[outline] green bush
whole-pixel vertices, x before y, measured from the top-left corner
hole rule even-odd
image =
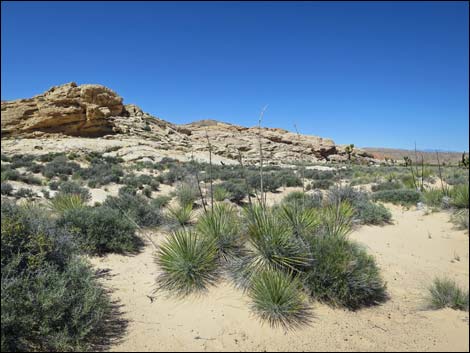
[[[441,189],[428,189],[430,190],[425,190],[422,194],[424,202],[427,205],[434,208],[442,208],[443,198],[445,195]]]
[[[305,285],[312,297],[320,301],[336,306],[343,306],[352,310],[358,309],[362,307],[377,304],[387,299],[386,288],[374,259],[366,253],[366,251],[357,244],[344,237],[340,237],[329,235],[320,235],[309,238],[311,252],[314,259],[314,263],[307,272],[305,278]]]
[[[145,197],[138,195],[133,195],[125,193],[120,193],[119,197],[108,196],[103,204],[108,207],[117,210],[125,219],[130,219],[138,225],[142,227],[154,227],[159,225],[162,223],[163,217],[159,208],[155,204],[149,203]]]
[[[197,199],[199,195],[198,192],[198,188],[197,184],[194,184],[197,182],[183,182],[178,185],[176,191],[176,197],[179,203],[182,207],[189,205],[191,205],[192,206]]]
[[[253,279],[249,292],[249,296],[252,302],[251,307],[253,312],[260,316],[262,320],[266,321],[273,327],[281,326],[286,329],[310,323],[311,310],[307,302],[306,297],[302,291],[302,286],[300,281],[295,277],[280,271],[271,270],[267,270],[256,275]]]
[[[88,201],[91,199],[91,195],[88,189],[85,188],[81,186],[77,183],[73,181],[63,181],[65,182],[61,182],[58,186],[59,192],[59,194],[66,195],[79,195],[84,202]]]
[[[51,161],[45,164],[42,172],[45,177],[49,178],[58,177],[62,177],[62,179],[66,179],[75,172],[79,172],[81,169],[80,165],[74,162],[69,162],[65,155],[61,155],[56,157]]]
[[[105,159],[94,157],[91,160],[91,165],[87,168],[82,169],[78,171],[78,175],[82,178],[88,181],[88,186],[93,188],[98,187],[112,183],[119,183],[121,178],[124,174],[122,167],[118,164],[120,160],[108,159],[110,158]]]
[[[15,196],[19,198],[31,198],[34,194],[32,190],[33,189],[25,188],[21,188],[16,191]]]
[[[133,174],[129,174],[122,178],[122,183],[128,186],[134,187],[136,189],[141,189],[141,190],[145,188],[145,186],[149,186],[153,191],[158,191],[159,187],[159,183],[156,179],[155,177],[145,174],[137,175]]]
[[[95,208],[89,207],[74,208],[64,212],[58,220],[58,224],[69,228],[72,232],[77,242],[85,252],[99,255],[110,252],[122,253],[135,252],[140,246],[139,238],[135,234],[135,227],[132,222],[115,209],[104,206],[100,206]]]
[[[469,228],[469,210],[467,209],[460,209],[453,213],[451,217],[451,221],[460,229],[467,230],[468,232]]]
[[[334,185],[334,181],[326,179],[321,179],[323,180],[313,180],[311,184],[311,188],[314,189],[322,189],[326,190],[333,186]]]
[[[371,189],[373,192],[385,190],[393,190],[400,189],[404,186],[400,183],[395,181],[385,181],[387,182],[380,183],[372,186]]]
[[[11,168],[16,169],[21,167],[25,167],[27,170],[34,162],[35,157],[32,155],[12,155],[10,159],[11,164]]]
[[[191,231],[181,230],[171,234],[159,248],[156,255],[156,262],[160,267],[162,272],[157,279],[157,283],[161,289],[183,296],[196,292],[200,292],[206,290],[208,286],[214,284],[218,277],[217,264],[217,250],[213,243]]]
[[[282,204],[287,204],[300,205],[304,208],[318,208],[322,206],[322,200],[323,198],[321,193],[305,193],[301,191],[292,191],[283,198]]]
[[[363,202],[368,199],[366,192],[356,190],[350,186],[335,186],[330,189],[328,193],[327,198],[328,203],[333,205],[337,204],[341,202],[347,202],[354,206],[359,203]]]
[[[452,205],[457,208],[469,208],[469,185],[467,184],[459,184],[461,185],[456,185],[451,189],[451,193]]]
[[[417,191],[409,189],[399,189],[397,190],[386,190],[380,191],[373,193],[372,198],[376,201],[390,202],[395,204],[399,204],[406,205],[415,204],[421,200],[421,194]]]
[[[374,203],[370,201],[366,201],[361,203],[356,204],[355,208],[356,212],[356,216],[361,222],[363,224],[382,225],[386,223],[390,223],[392,218],[391,212],[383,205]]]
[[[468,291],[466,292],[460,288],[458,286],[455,282],[449,279],[445,278],[442,279],[436,278],[433,282],[429,289],[429,296],[428,300],[430,308],[435,309],[440,309],[448,307],[457,310],[468,310],[469,306],[469,295]]]
[[[247,195],[247,190],[246,186],[243,181],[227,181],[220,184],[218,185],[222,188],[226,190],[230,193],[230,201],[240,204],[244,199]]]
[[[168,205],[168,204],[171,200],[171,198],[170,196],[160,195],[162,196],[157,196],[157,197],[150,201],[150,205],[154,208],[156,208],[160,209]]]
[[[106,322],[110,322],[111,305],[106,294],[97,281],[91,268],[75,256],[75,248],[67,231],[57,226],[42,209],[35,207],[19,207],[12,203],[2,200],[1,219],[1,351],[77,351],[92,350],[101,338],[109,333],[106,329]]]
[[[214,189],[214,199],[217,201],[223,201],[226,199],[230,199],[231,195],[225,188],[219,186],[215,186]]]
[[[1,182],[1,195],[11,195],[13,190],[13,187],[8,183]]]

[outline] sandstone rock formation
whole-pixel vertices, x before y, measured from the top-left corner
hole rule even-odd
[[[2,139],[16,138],[39,138],[47,140],[54,134],[54,139],[71,137],[86,138],[102,137],[107,140],[126,141],[122,146],[129,159],[137,160],[142,153],[142,158],[152,158],[152,151],[174,151],[180,153],[201,155],[208,151],[207,136],[210,140],[214,154],[220,158],[235,161],[241,154],[245,163],[259,163],[259,135],[261,139],[266,163],[276,164],[291,163],[303,160],[309,161],[330,160],[343,161],[347,159],[344,148],[335,144],[332,140],[315,136],[299,135],[282,129],[272,128],[249,128],[211,120],[204,120],[184,125],[176,125],[143,112],[140,108],[132,104],[124,105],[122,98],[109,88],[99,85],[78,85],[73,82],[63,85],[53,87],[44,93],[28,99],[1,102],[1,127]],[[357,149],[355,155],[366,162],[370,155]]]

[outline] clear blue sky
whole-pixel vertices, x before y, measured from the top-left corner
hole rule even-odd
[[[103,84],[113,89],[129,103],[137,104],[145,111],[176,124],[202,119],[215,119],[248,126],[256,125],[259,111],[266,104],[270,104],[265,116],[265,125],[293,130],[295,122],[301,132],[332,138],[338,143],[354,143],[358,146],[412,148],[416,140],[418,147],[451,150],[468,150],[469,108],[469,6],[467,2],[330,2],[177,3],[123,2],[49,2],[36,3],[3,1],[2,5],[1,58],[1,100],[28,97],[42,92],[54,85],[70,82]]]

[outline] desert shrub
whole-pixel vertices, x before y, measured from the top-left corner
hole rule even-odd
[[[40,185],[42,185],[42,183],[41,179],[33,175],[29,174],[24,174],[26,175],[21,175],[19,178],[19,180],[27,184]]]
[[[457,310],[468,310],[469,306],[469,293],[461,289],[454,281],[447,278],[436,278],[428,289],[429,291],[428,304],[431,309],[435,309],[450,308]]]
[[[373,192],[385,190],[393,190],[400,189],[404,186],[402,184],[396,181],[388,181],[380,183],[372,186],[371,189]]]
[[[191,181],[193,182],[184,182],[179,184],[176,189],[176,197],[180,205],[183,206],[191,205],[192,206],[197,199],[199,194],[198,193],[198,189],[197,185],[195,181]]]
[[[27,167],[27,169],[29,172],[36,173],[42,173],[44,167],[41,164],[33,163]]]
[[[33,196],[34,194],[32,190],[33,189],[25,188],[21,188],[16,191],[15,196],[19,198],[29,198]]]
[[[214,189],[214,199],[217,201],[223,201],[226,199],[230,199],[231,195],[229,191],[228,191],[224,188],[220,186],[215,186]]]
[[[11,168],[16,169],[22,167],[24,167],[28,169],[34,162],[35,156],[31,155],[12,155],[10,159],[11,164]]]
[[[247,195],[247,190],[246,186],[243,181],[227,181],[220,184],[218,185],[222,188],[226,190],[230,193],[230,201],[237,203],[241,203]]]
[[[11,161],[10,157],[5,154],[1,153],[1,161],[4,162],[9,162]]]
[[[162,196],[157,196],[157,197],[150,201],[150,203],[152,207],[160,209],[168,205],[168,204],[171,200],[171,198],[170,196],[160,195]]]
[[[386,288],[374,259],[359,245],[343,237],[325,234],[309,238],[310,250],[315,261],[306,273],[305,280],[305,285],[312,297],[320,301],[336,306],[343,306],[352,310],[382,302],[387,299]]]
[[[64,194],[58,193],[50,202],[50,206],[52,210],[56,211],[58,213],[63,213],[69,210],[79,208],[85,207],[85,202],[82,197],[78,194]]]
[[[4,167],[3,165],[2,167],[1,176],[1,180],[4,181],[13,180],[11,181],[16,181],[20,179],[20,173],[17,171],[13,169],[12,169],[8,166]]]
[[[287,187],[291,187],[302,186],[302,181],[293,171],[289,170],[282,170],[277,173],[276,172],[276,176],[279,180],[282,186]]]
[[[239,255],[241,247],[240,221],[238,218],[236,210],[232,205],[224,203],[219,204],[215,204],[213,208],[201,216],[198,221],[196,229],[197,229],[198,233],[206,237],[215,244],[219,254],[222,258],[227,259]]]
[[[451,217],[451,221],[460,229],[469,230],[469,210],[467,209],[460,209],[453,213]]]
[[[185,226],[189,225],[193,223],[193,215],[194,217],[193,208],[193,204],[187,204],[182,206],[178,206],[168,207],[166,216],[167,222],[173,225]]]
[[[8,183],[1,182],[1,195],[11,195],[13,190],[13,187]]]
[[[322,189],[326,190],[333,186],[334,185],[334,181],[327,179],[323,179],[321,180],[313,180],[311,184],[310,184],[312,189]]]
[[[344,237],[349,234],[352,230],[355,213],[354,209],[348,201],[343,201],[336,204],[332,204],[328,205],[321,209],[320,218],[322,233],[337,237]]]
[[[147,199],[139,195],[133,195],[124,193],[120,193],[119,197],[108,196],[103,204],[108,207],[117,210],[125,219],[130,219],[138,225],[142,227],[153,227],[162,224],[162,214],[159,207],[149,203]]]
[[[469,208],[469,185],[467,184],[459,184],[461,185],[456,185],[451,189],[451,193],[452,205],[457,208]]]
[[[404,187],[411,189],[415,189],[415,186],[412,175],[408,174],[404,175],[403,174],[400,178],[401,182],[403,183]]]
[[[385,190],[376,192],[372,194],[372,198],[377,201],[390,202],[395,204],[399,204],[406,205],[415,204],[421,200],[421,194],[417,191],[409,189],[398,189],[396,190]]]
[[[88,181],[88,186],[93,188],[98,187],[112,183],[119,183],[121,178],[124,174],[122,167],[118,164],[120,160],[115,160],[111,158],[107,158],[103,159],[102,158],[92,157],[90,167],[82,169],[78,171],[78,175],[82,178]]]
[[[304,177],[308,179],[321,180],[335,180],[336,176],[335,172],[331,171],[325,171],[313,169],[306,169],[304,172]]]
[[[337,204],[345,201],[350,203],[353,206],[359,203],[363,202],[368,199],[366,192],[356,190],[349,186],[333,186],[329,191],[327,196],[327,200],[329,204]]]
[[[263,192],[276,192],[278,188],[282,187],[282,180],[276,173],[272,172],[267,172],[263,174]],[[249,184],[252,189],[260,190],[261,184],[260,177],[259,173],[251,173],[247,178]]]
[[[425,190],[422,194],[424,202],[427,205],[434,208],[438,208],[442,207],[443,199],[445,195],[441,189],[427,189],[429,190]]]
[[[282,204],[289,204],[300,205],[304,208],[316,208],[321,207],[323,198],[321,193],[305,193],[301,191],[292,191],[283,198]]]
[[[149,186],[152,190],[157,191],[159,188],[159,183],[156,179],[155,177],[148,175],[144,174],[138,175],[132,174],[130,174],[123,177],[121,182],[126,185],[129,186],[133,187],[137,189],[144,189],[145,186]]]
[[[356,217],[360,220],[362,224],[380,225],[391,222],[392,216],[391,212],[384,206],[380,204],[374,203],[370,201],[365,201],[355,205]]]
[[[91,199],[91,195],[88,189],[85,188],[81,186],[77,182],[71,181],[63,181],[65,182],[61,182],[58,186],[59,192],[59,194],[68,195],[79,195],[84,202],[88,201]]]
[[[104,322],[111,310],[110,302],[105,290],[101,288],[95,277],[91,268],[79,259],[72,260],[62,271],[46,263],[41,270],[32,271],[13,276],[8,273],[4,274],[9,278],[2,279],[2,351],[78,351],[93,350],[93,342],[98,340]],[[2,269],[2,274],[9,269]]]
[[[134,195],[134,197],[137,193],[137,192],[136,188],[132,186],[124,185],[119,189],[118,194],[119,196],[128,195]]]
[[[266,270],[254,276],[250,289],[248,293],[252,302],[251,307],[252,311],[258,315],[262,320],[266,321],[273,327],[281,326],[286,329],[292,328],[306,324],[310,321],[311,310],[307,302],[306,296],[303,294],[301,282],[297,278],[283,272],[274,270]]]
[[[135,226],[130,220],[122,216],[118,210],[105,206],[93,207],[88,207],[74,208],[63,212],[57,223],[70,229],[79,245],[85,252],[93,254],[102,254],[110,252],[124,253],[137,251],[139,244],[139,240],[135,234]]]
[[[156,261],[160,267],[162,272],[156,280],[160,288],[175,294],[183,296],[196,292],[205,291],[208,286],[214,284],[218,277],[217,264],[217,249],[212,242],[207,241],[207,238],[199,236],[195,233],[187,230],[179,230],[172,233],[157,250]]]
[[[152,188],[149,186],[145,186],[142,190],[142,194],[147,197],[150,198],[151,198],[152,194]]]
[[[48,183],[49,188],[52,190],[58,190],[60,183],[59,181],[55,181],[53,180]]]
[[[101,288],[94,275],[92,269],[76,256],[73,244],[67,231],[59,227],[38,207],[21,207],[2,201],[1,235],[1,351],[75,351],[92,350],[98,336],[102,335],[106,318],[110,311],[110,303],[105,291]]]
[[[42,173],[46,178],[61,177],[62,179],[66,179],[75,172],[79,172],[82,168],[77,163],[68,161],[65,155],[59,155],[44,165]]]
[[[53,161],[56,157],[64,156],[65,158],[65,154],[61,152],[53,153],[54,152],[49,152],[49,153],[38,156],[37,159],[42,162],[49,162]]]

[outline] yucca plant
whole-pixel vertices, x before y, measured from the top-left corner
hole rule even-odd
[[[214,241],[216,247],[220,256],[225,259],[228,259],[240,254],[241,245],[240,230],[240,222],[235,209],[232,205],[225,203],[215,204],[214,205],[213,209],[202,215],[197,224],[197,231],[209,240]]]
[[[78,194],[66,194],[58,193],[49,203],[50,208],[57,212],[61,214],[69,210],[85,207],[85,203],[82,197]]]
[[[318,213],[315,209],[307,208],[302,207],[300,204],[294,203],[282,205],[280,211],[280,216],[289,226],[292,230],[294,235],[301,237],[311,234],[315,232],[320,223]]]
[[[220,186],[216,186],[215,188],[214,186],[214,199],[217,201],[223,201],[231,198],[231,193],[224,188]]]
[[[254,273],[269,269],[280,269],[293,271],[295,272],[300,270],[311,262],[311,257],[309,252],[305,245],[299,238],[295,237],[292,231],[288,225],[280,220],[280,218],[268,208],[262,207],[258,205],[254,205],[246,209],[246,213],[248,224],[249,254],[250,262],[249,269]]]
[[[248,295],[252,301],[251,310],[263,320],[268,322],[272,327],[276,327],[280,326],[286,329],[293,328],[310,323],[311,311],[302,289],[301,282],[292,274],[284,273],[284,272],[271,269],[261,272],[254,277]]]
[[[453,309],[460,310],[468,310],[469,306],[469,293],[461,289],[454,281],[447,278],[436,278],[433,282],[429,289],[429,307],[433,309],[440,309],[448,307]]]
[[[156,262],[160,266],[162,273],[158,276],[157,281],[159,288],[176,294],[180,296],[184,296],[206,290],[208,286],[214,284],[218,278],[217,259],[217,249],[214,243],[196,234],[195,232],[187,230],[177,230],[170,235],[157,251],[156,256]]]
[[[183,227],[189,225],[193,222],[193,208],[192,204],[187,204],[183,206],[174,206],[166,208],[168,212],[167,214],[167,218],[171,223],[176,224]]]
[[[343,237],[347,236],[352,230],[353,222],[355,211],[349,202],[344,201],[337,203],[328,205],[322,209],[321,218],[321,222],[325,233],[332,236]]]

